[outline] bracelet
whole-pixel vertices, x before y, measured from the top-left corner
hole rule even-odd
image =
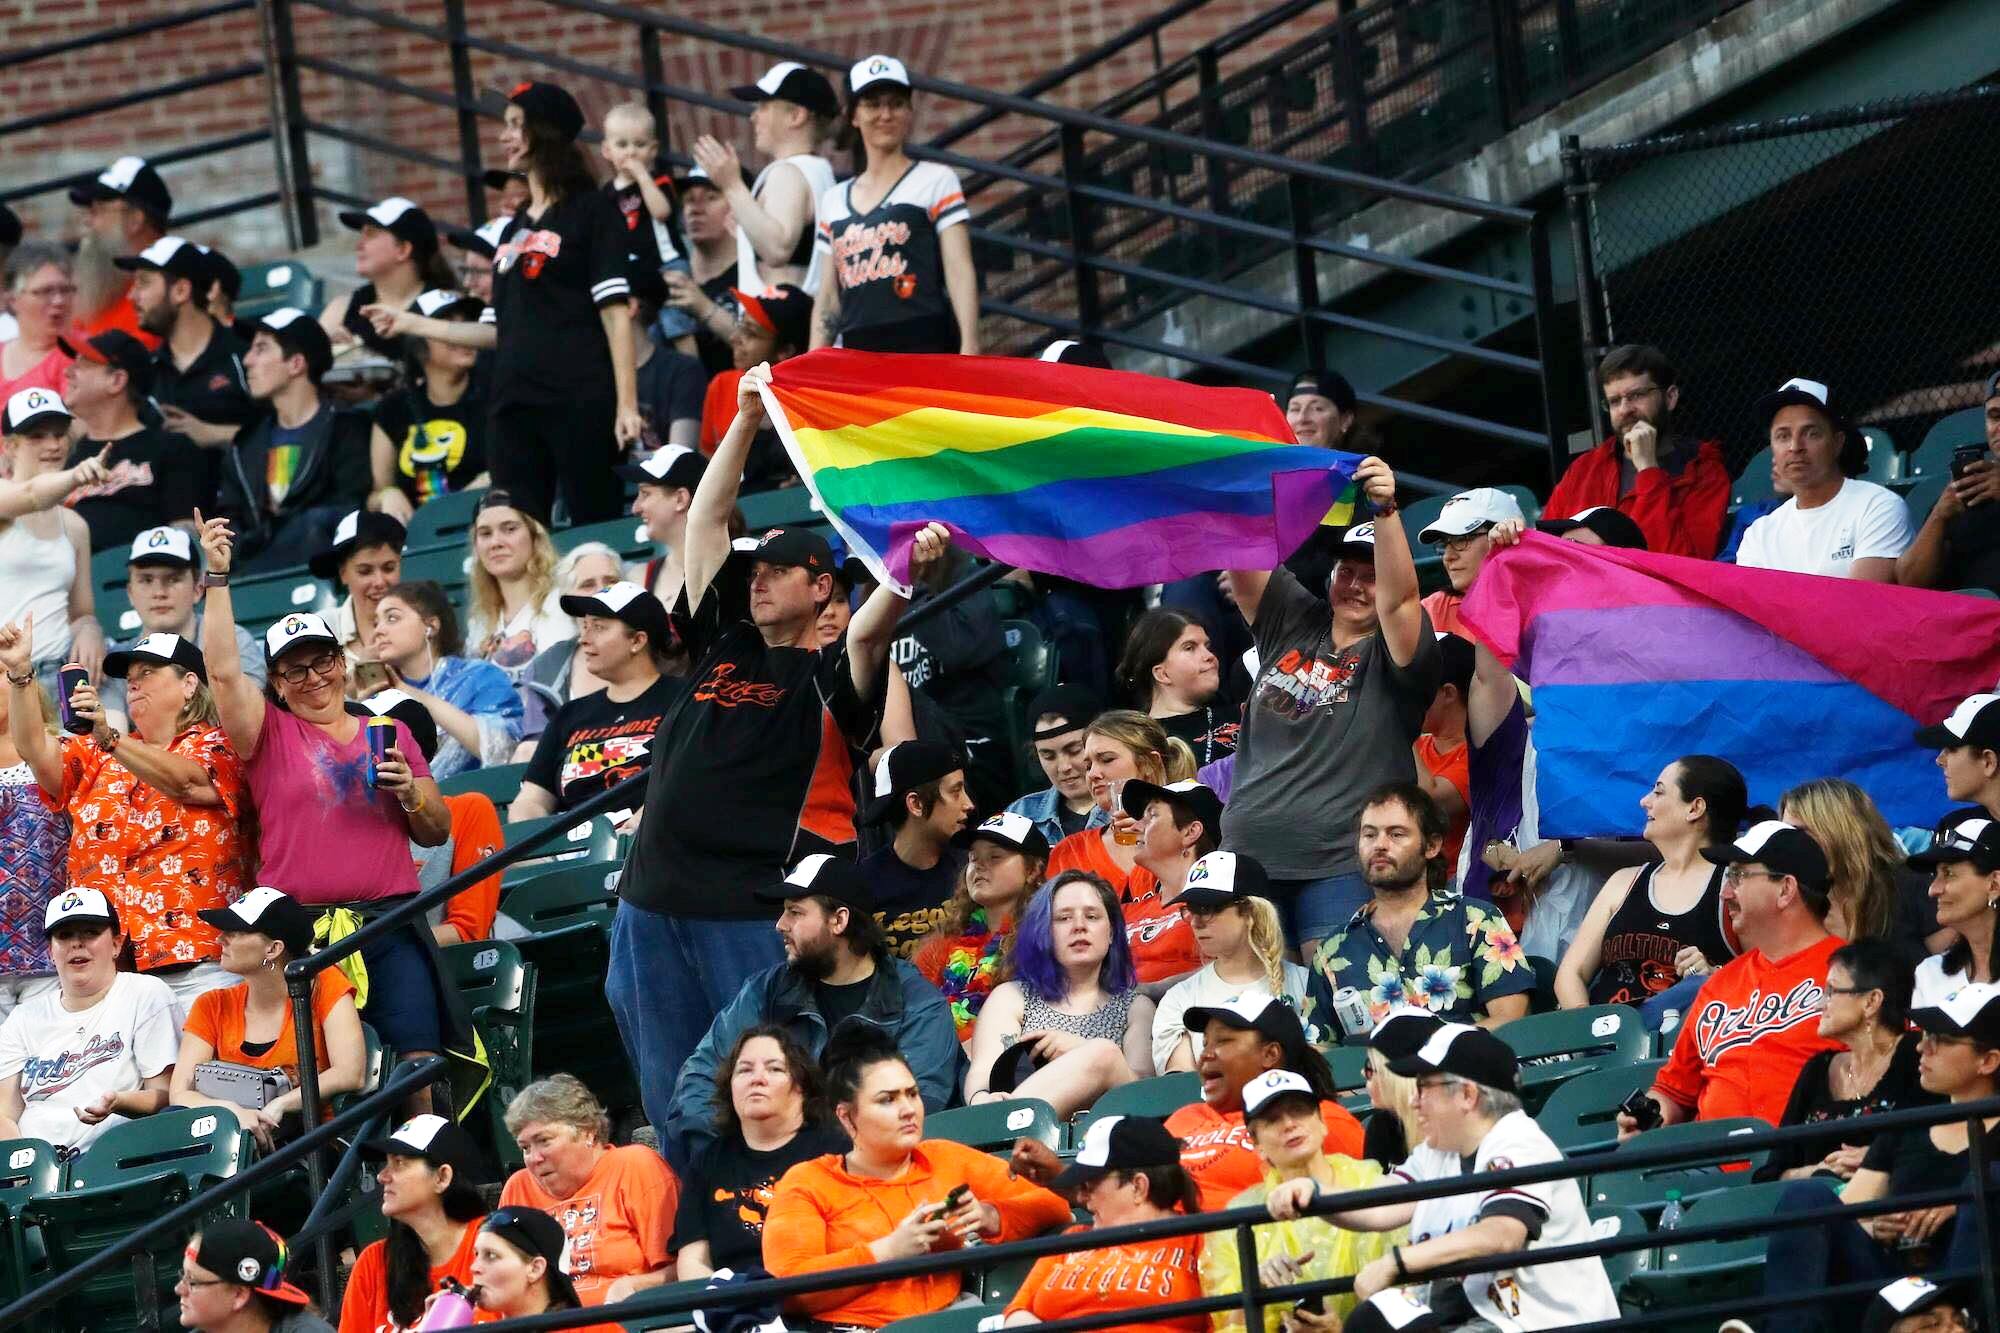
[[[423,810],[427,799],[420,789],[416,792],[418,797],[417,803],[413,806],[402,805],[399,798],[399,806],[406,815],[413,815]]]
[[[1405,1281],[1409,1281],[1413,1277],[1405,1264],[1400,1246],[1392,1247],[1391,1255],[1398,1277]]]
[[[7,680],[16,687],[27,687],[34,683],[36,678],[32,667],[18,676],[11,672],[7,672]]]
[[[117,749],[122,741],[124,735],[115,729],[107,729],[103,738],[96,741],[97,746],[101,752],[107,755],[113,754]]]

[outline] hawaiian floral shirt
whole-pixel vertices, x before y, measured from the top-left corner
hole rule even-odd
[[[1398,1003],[1423,1008],[1444,1018],[1466,1022],[1484,1013],[1491,999],[1533,991],[1534,971],[1515,933],[1500,914],[1452,893],[1432,894],[1413,922],[1401,955],[1394,952],[1372,923],[1373,902],[1356,913],[1345,930],[1325,941],[1313,962],[1311,985],[1319,1013],[1331,1012],[1333,993],[1350,986],[1365,994],[1372,1020],[1378,1022]]]
[[[197,911],[227,906],[243,892],[246,848],[240,829],[247,794],[241,762],[219,727],[194,727],[176,736],[166,749],[201,765],[224,803],[220,806],[185,806],[144,782],[86,737],[62,737],[63,785],[60,799],[43,798],[50,806],[68,810],[72,825],[68,860],[69,886],[101,889],[111,898],[133,943],[135,966],[142,971],[214,959],[220,955],[219,933],[196,916]]]

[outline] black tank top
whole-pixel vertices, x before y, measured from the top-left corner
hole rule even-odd
[[[1698,901],[1686,911],[1675,915],[1656,908],[1649,890],[1660,863],[1644,866],[1605,930],[1598,969],[1588,988],[1591,1004],[1638,1004],[1674,985],[1680,978],[1673,961],[1682,947],[1698,947],[1713,967],[1720,967],[1738,952],[1727,931],[1721,897],[1722,867],[1716,867]]]
[[[393,361],[401,361],[403,350],[399,340],[384,339],[377,334],[372,323],[361,313],[365,307],[377,302],[377,293],[372,283],[365,283],[352,293],[341,326],[366,346]]]

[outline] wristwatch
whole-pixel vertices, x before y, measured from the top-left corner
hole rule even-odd
[[[227,572],[208,571],[204,573],[202,580],[202,587],[209,588],[227,587],[229,583],[229,576]]]
[[[114,729],[107,729],[101,738],[96,738],[95,743],[102,752],[108,755],[115,752],[123,738],[122,733]]]

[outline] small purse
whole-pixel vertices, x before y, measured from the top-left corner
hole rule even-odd
[[[195,1066],[193,1081],[194,1091],[203,1096],[225,1101],[254,1110],[260,1110],[291,1090],[291,1081],[282,1069],[259,1068],[228,1062],[210,1060]]]

